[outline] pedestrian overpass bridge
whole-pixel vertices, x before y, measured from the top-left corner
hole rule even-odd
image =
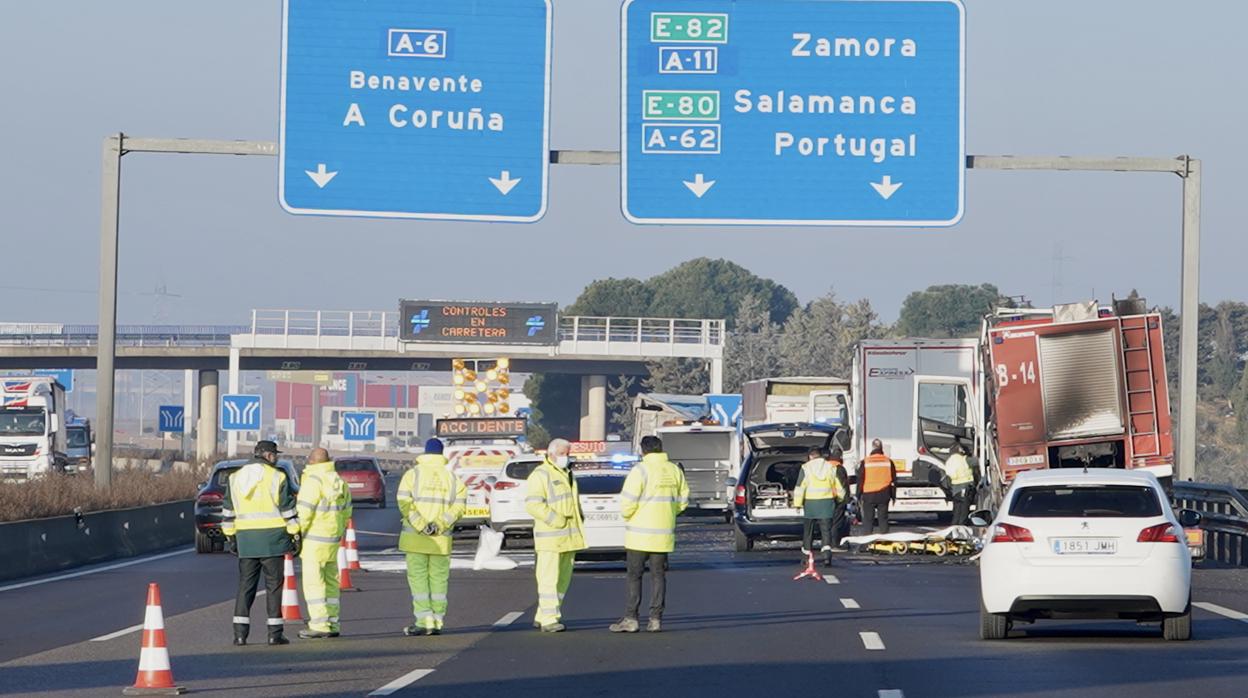
[[[711,392],[722,392],[725,320],[712,319],[564,316],[559,319],[556,345],[420,342],[400,341],[398,311],[348,311],[256,309],[248,325],[124,325],[117,328],[116,366],[120,369],[199,370],[201,433],[216,432],[219,371],[226,370],[229,393],[238,393],[243,370],[396,371],[450,371],[452,359],[509,357],[513,372],[547,372],[582,375],[581,439],[604,439],[607,376],[615,375],[647,375],[646,362],[674,358],[702,360],[708,369]],[[48,323],[0,323],[0,370],[50,368],[89,370],[96,368],[97,326]]]

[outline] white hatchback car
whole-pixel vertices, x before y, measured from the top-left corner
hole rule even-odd
[[[1191,561],[1183,528],[1199,525],[1200,514],[1184,510],[1176,517],[1158,480],[1151,473],[1106,469],[1057,469],[1020,473],[1007,492],[997,517],[990,523],[980,561],[981,590],[980,633],[982,639],[1005,639],[1014,621],[1027,622],[1052,618],[1109,618],[1161,622],[1166,640],[1188,640],[1191,635]],[[976,512],[971,521],[986,526],[987,512]]]

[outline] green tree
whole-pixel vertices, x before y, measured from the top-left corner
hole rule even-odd
[[[737,315],[740,303],[748,294],[764,299],[772,322],[783,323],[799,305],[796,296],[788,289],[772,280],[759,277],[737,264],[721,259],[699,258],[685,262],[670,270],[652,278],[646,282],[653,294],[649,310],[650,317],[727,319],[731,322]]]
[[[674,358],[648,362],[647,366],[650,375],[641,381],[643,388],[647,392],[699,395],[709,391],[709,371],[706,361],[698,359]]]
[[[609,432],[617,434],[625,441],[631,441],[633,433],[634,424],[633,399],[640,387],[636,377],[620,375],[608,385],[607,404],[609,423]]]
[[[562,310],[564,315],[629,317],[640,317],[648,315],[653,296],[653,292],[645,282],[632,278],[608,278],[591,282],[581,293],[573,304]]]
[[[531,400],[531,408],[529,441],[537,447],[537,439],[544,439],[543,445],[555,436],[573,439],[579,435],[580,401],[580,376],[564,374],[532,374],[524,384],[523,393]]]
[[[903,303],[895,330],[900,336],[942,338],[973,337],[980,332],[982,318],[995,308],[1005,304],[1009,300],[1002,297],[995,285],[989,284],[973,285],[952,284],[931,286],[923,291],[917,291],[908,295]]]
[[[740,392],[743,382],[778,375],[782,362],[782,336],[777,325],[771,321],[768,306],[762,298],[748,294],[741,302],[734,320],[734,328],[730,333],[724,351],[724,389],[729,392]]]

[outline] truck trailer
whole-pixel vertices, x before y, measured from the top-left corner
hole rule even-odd
[[[0,479],[22,481],[53,473],[64,472],[67,464],[66,403],[65,390],[52,376],[0,376]]]
[[[744,428],[766,424],[797,423],[823,424],[838,427],[848,427],[853,408],[851,396],[851,380],[837,377],[779,377],[748,381],[742,385],[742,421]]]
[[[871,441],[879,439],[897,471],[897,494],[891,510],[905,513],[950,511],[952,507],[944,474],[944,464],[956,440],[970,453],[974,449],[981,406],[982,373],[978,340],[972,339],[941,339],[911,338],[890,340],[867,340],[856,348],[853,375],[853,403],[856,407],[853,434],[855,460],[845,462],[854,477],[859,460],[868,454]]]

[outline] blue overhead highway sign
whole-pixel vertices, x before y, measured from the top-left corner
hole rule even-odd
[[[963,214],[965,158],[964,133],[964,9],[960,0],[709,0],[693,3],[670,0],[624,0],[621,116],[623,213],[633,223],[918,226],[954,225]]]
[[[160,406],[158,411],[159,419],[159,431],[166,433],[184,433],[184,406]]]
[[[341,432],[345,441],[372,441],[376,439],[376,414],[369,412],[344,412],[342,418],[342,425]]]
[[[258,431],[261,427],[261,420],[262,404],[260,395],[250,394],[228,394],[221,397],[221,429],[227,431]]]
[[[551,32],[550,0],[496,0],[468,3],[440,0],[285,0],[283,23],[279,147],[279,195],[282,207],[294,214],[529,222],[542,218],[547,200]]]

